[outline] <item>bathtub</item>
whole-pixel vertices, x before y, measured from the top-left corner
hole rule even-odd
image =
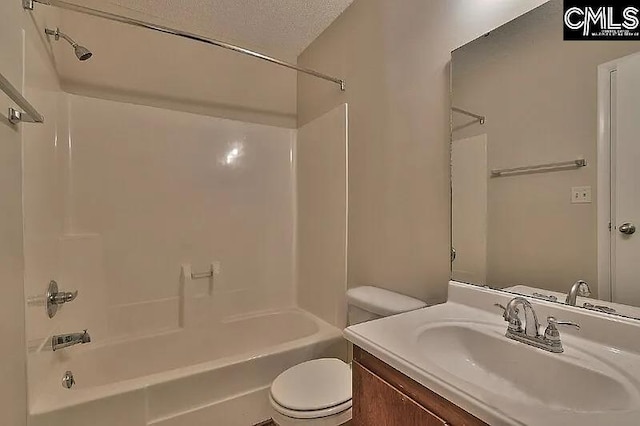
[[[347,346],[339,329],[304,311],[291,309],[239,318],[209,327],[182,329],[141,338],[80,345],[58,351],[33,355],[31,362],[38,376],[30,393],[29,426],[39,426],[249,426],[269,418],[268,388],[273,379],[284,370],[303,361],[323,357],[345,357]],[[73,372],[76,382],[72,389],[62,388],[61,379],[67,369]]]

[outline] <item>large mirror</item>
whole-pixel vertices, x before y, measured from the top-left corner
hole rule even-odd
[[[451,143],[452,185],[452,280],[481,285],[605,312],[640,318],[640,228],[640,180],[640,53],[640,41],[563,41],[563,1],[553,0],[452,52],[452,122]]]

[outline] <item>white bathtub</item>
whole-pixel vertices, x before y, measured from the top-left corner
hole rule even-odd
[[[216,426],[249,426],[268,418],[268,388],[272,380],[285,369],[307,360],[326,356],[346,357],[346,345],[340,330],[301,310],[289,310],[246,317],[207,328],[183,329],[133,340],[114,341],[103,344],[95,342],[50,353],[36,354],[31,361],[39,375],[30,394],[30,426]],[[70,390],[62,388],[61,379],[66,370],[72,370],[77,384]]]

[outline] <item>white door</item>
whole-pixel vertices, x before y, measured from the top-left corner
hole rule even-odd
[[[617,64],[616,71],[611,74],[611,185],[611,279],[612,301],[640,307],[640,229],[634,233],[633,226],[640,226],[640,54],[621,59]]]
[[[487,134],[453,141],[452,146],[452,245],[456,252],[455,258],[452,263],[452,278],[459,281],[477,284],[486,284],[487,242]]]

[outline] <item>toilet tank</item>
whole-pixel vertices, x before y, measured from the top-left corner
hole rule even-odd
[[[423,301],[387,290],[371,286],[363,286],[350,289],[347,292],[348,314],[348,324],[352,325],[376,319],[423,308],[427,306]]]

